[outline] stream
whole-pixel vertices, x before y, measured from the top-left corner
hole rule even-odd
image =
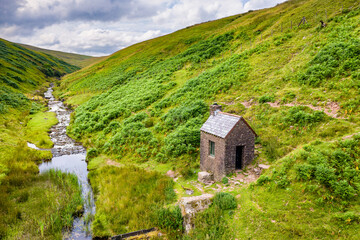
[[[48,104],[49,112],[55,112],[59,122],[50,129],[50,136],[55,146],[51,150],[53,157],[51,161],[46,161],[39,165],[40,174],[50,169],[57,169],[66,172],[74,173],[77,177],[82,190],[82,197],[84,201],[84,212],[82,217],[76,217],[74,220],[72,229],[64,233],[63,239],[77,239],[81,240],[86,239],[92,239],[90,227],[91,221],[86,222],[85,217],[95,214],[95,207],[92,189],[88,181],[88,175],[87,164],[85,160],[86,156],[86,151],[84,147],[69,137],[66,133],[66,128],[69,124],[71,111],[68,110],[61,101],[56,101],[52,93],[53,91],[53,84],[51,84],[46,93],[45,91],[45,98],[49,100]],[[28,143],[28,146],[39,149],[33,144]]]

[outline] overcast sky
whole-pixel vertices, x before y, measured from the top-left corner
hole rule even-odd
[[[135,43],[166,34],[194,24],[216,19],[258,9],[271,7],[286,0],[162,0],[0,0],[0,37],[10,41],[22,43],[50,49],[96,56],[107,55]]]

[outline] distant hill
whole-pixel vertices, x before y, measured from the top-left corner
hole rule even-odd
[[[53,56],[40,52],[30,50],[20,45],[1,39],[0,40],[0,109],[0,113],[6,112],[12,108],[18,108],[25,109],[29,106],[30,102],[24,95],[38,88],[53,77],[58,78],[66,74],[78,70],[79,68]]]
[[[107,56],[99,57],[95,57],[84,55],[72,53],[70,53],[58,51],[46,49],[24,44],[18,44],[26,48],[36,51],[45,53],[56,57],[65,61],[66,62],[71,64],[82,68],[92,64],[99,61],[103,60]]]

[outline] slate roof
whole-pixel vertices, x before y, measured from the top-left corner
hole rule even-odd
[[[242,119],[242,117],[234,115],[226,114],[227,113],[218,112],[215,116],[211,115],[203,125],[200,130],[219,137],[224,138],[228,135],[229,132],[233,129],[237,122]]]

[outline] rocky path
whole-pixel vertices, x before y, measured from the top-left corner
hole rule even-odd
[[[271,107],[278,108],[282,106],[287,106],[291,107],[296,106],[304,106],[308,107],[313,110],[318,111],[322,111],[327,115],[333,118],[340,119],[344,119],[346,118],[339,116],[339,112],[341,108],[339,104],[335,102],[328,102],[324,103],[325,107],[310,105],[312,104],[303,104],[296,102],[289,103],[285,104],[282,104],[278,101],[274,102],[267,102],[265,103],[271,106]],[[258,105],[259,103],[252,101],[244,101],[240,103],[246,108],[250,108],[251,106]],[[235,103],[233,102],[229,103],[224,103],[228,105],[232,105]]]

